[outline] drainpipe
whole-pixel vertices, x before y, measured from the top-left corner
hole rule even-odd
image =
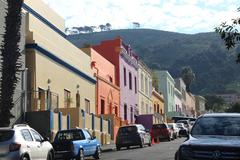
[[[96,98],[95,106],[96,104],[96,111],[95,112],[97,116],[98,114],[98,106],[99,108],[98,103],[98,95],[99,97],[98,92],[98,78],[99,70],[96,66],[96,61],[94,61],[91,63],[91,67],[93,70],[93,67],[96,71],[96,73],[94,73],[94,77],[95,76],[97,80],[96,87],[96,92],[95,90],[96,94],[94,95],[96,95],[95,100]]]

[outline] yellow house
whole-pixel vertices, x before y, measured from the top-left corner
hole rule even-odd
[[[139,83],[138,92],[138,111],[139,115],[149,114],[153,114],[152,101],[152,81],[152,77],[150,69],[147,66],[144,62],[139,60],[138,67],[139,65],[138,74],[138,78],[139,80],[138,85]]]
[[[165,121],[166,115],[165,117],[164,103],[164,99],[163,95],[156,91],[155,88],[153,88],[152,93],[152,100],[154,108],[154,114],[159,115],[160,118],[161,116],[162,121]]]
[[[34,111],[51,109],[57,111],[55,110],[66,108],[77,108],[85,110],[88,113],[95,113],[95,87],[96,81],[93,75],[93,72],[90,65],[91,59],[88,55],[84,53],[67,40],[64,32],[65,28],[64,19],[57,14],[44,3],[40,0],[24,0],[23,11],[26,15],[26,66],[28,69],[28,82],[31,82],[28,87],[28,95],[31,100],[28,109]]]

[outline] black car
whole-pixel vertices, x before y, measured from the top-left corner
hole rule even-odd
[[[240,158],[240,114],[222,113],[216,113],[214,114],[206,114],[198,118],[195,123],[190,133],[189,137],[179,148],[175,155],[175,160],[239,160]]]
[[[128,148],[131,146],[138,146],[138,145],[142,148],[146,144],[150,146],[151,146],[151,137],[148,131],[148,130],[145,129],[144,126],[140,125],[141,124],[137,124],[135,125],[131,125],[120,127],[117,134],[116,143],[116,149],[119,150],[123,147],[127,147]]]

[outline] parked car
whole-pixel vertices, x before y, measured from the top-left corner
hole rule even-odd
[[[0,128],[0,159],[3,160],[34,160],[38,159],[45,160],[53,160],[54,158],[54,152],[53,148],[51,144],[48,140],[47,138],[43,138],[38,132],[29,126],[25,124],[17,124],[19,125],[15,125],[11,128]]]
[[[188,160],[193,159],[210,160],[239,160],[240,158],[239,149],[240,151],[240,114],[222,113],[215,113],[213,114],[206,114],[198,118],[195,123],[190,133],[188,140],[183,143],[179,148],[175,155],[175,160]]]
[[[84,160],[85,157],[93,156],[96,160],[101,158],[101,146],[98,140],[90,134],[87,130],[83,129],[71,129],[69,130],[64,130],[58,131],[54,140],[53,145],[55,152],[55,158],[58,159],[63,159],[61,158],[67,159],[71,159]]]
[[[173,130],[173,138],[176,139],[179,137],[179,133],[180,129],[177,127],[176,123],[168,123],[169,128]]]
[[[179,137],[186,136],[188,136],[189,132],[188,134],[188,129],[185,127],[183,123],[176,123],[176,124],[179,129]]]
[[[171,141],[173,138],[173,130],[169,128],[168,124],[164,123],[160,124],[155,124],[152,126],[152,130],[154,138],[165,139],[169,141]]]
[[[140,124],[135,124],[137,125],[131,125],[120,127],[117,134],[116,142],[116,146],[117,150],[119,150],[123,147],[127,147],[128,148],[131,146],[138,146],[138,144],[141,148],[145,145],[151,146],[151,138],[150,134],[148,130],[146,130],[144,126]]]
[[[188,132],[189,133],[191,129],[190,121],[188,120],[180,120],[176,122],[179,123],[183,123],[185,128],[187,128]]]

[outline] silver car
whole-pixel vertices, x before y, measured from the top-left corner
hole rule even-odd
[[[51,144],[47,139],[47,138],[44,139],[39,133],[27,125],[23,124],[19,124],[17,125],[16,125],[12,128],[0,128],[0,159],[3,160],[53,160],[54,156],[54,153],[53,148]]]

